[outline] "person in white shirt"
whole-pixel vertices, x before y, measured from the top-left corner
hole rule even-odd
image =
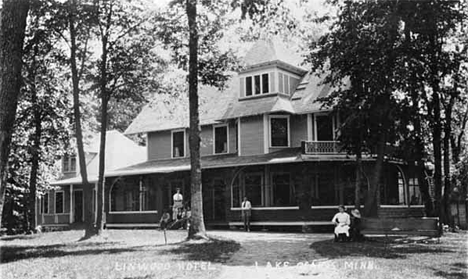
[[[248,201],[247,197],[244,197],[242,204],[241,203],[242,217],[244,225],[244,230],[246,231],[250,231],[250,225],[251,209],[251,205],[250,201]]]
[[[173,220],[176,220],[179,213],[179,211],[181,211],[183,207],[183,196],[180,192],[180,188],[178,188],[177,187],[176,192],[173,196]]]
[[[349,214],[345,212],[345,208],[342,204],[339,207],[339,212],[332,217],[332,222],[336,225],[334,230],[335,236],[335,241],[343,241],[349,238],[349,231],[351,222]]]

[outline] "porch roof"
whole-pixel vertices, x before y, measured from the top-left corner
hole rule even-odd
[[[71,185],[82,184],[81,174],[77,176],[73,177],[55,181],[51,182],[50,185],[55,186]],[[88,182],[91,183],[95,183],[98,181],[97,176],[93,175],[94,176],[88,176]]]
[[[215,155],[205,156],[201,158],[201,163],[202,169],[206,169],[230,167],[271,164],[287,163],[302,162],[301,152],[300,148],[289,148],[266,154],[247,156],[239,156],[235,154]],[[105,176],[107,177],[111,177],[127,175],[136,175],[156,173],[168,173],[180,171],[190,171],[190,158],[180,158],[178,159],[169,159],[148,161],[143,163],[120,169],[108,172]]]

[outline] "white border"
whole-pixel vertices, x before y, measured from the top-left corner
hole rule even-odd
[[[281,148],[290,147],[290,135],[291,131],[290,122],[290,115],[269,115],[269,147],[272,148]],[[287,127],[288,131],[287,132],[287,145],[285,146],[272,146],[272,141],[271,124],[271,120],[275,118],[286,118],[287,120]]]
[[[230,153],[229,131],[229,124],[225,123],[227,124],[214,124],[212,129],[213,133],[213,155],[221,155]],[[226,134],[227,138],[226,139],[227,148],[226,152],[216,153],[216,141],[215,132],[216,128],[220,128],[221,127],[226,127]]]
[[[171,158],[183,158],[187,157],[186,138],[186,129],[177,129],[175,130],[171,130]],[[174,157],[173,151],[174,153],[173,140],[173,133],[183,132],[184,133],[183,138],[184,152],[184,156],[182,156]]]

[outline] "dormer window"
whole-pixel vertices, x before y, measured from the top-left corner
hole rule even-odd
[[[179,130],[177,131],[172,131],[172,157],[175,158],[181,157],[185,157],[185,130]]]
[[[255,75],[251,76],[247,76],[245,79],[245,88],[246,96],[258,95],[263,94],[271,93],[271,91],[269,87],[269,75],[270,74],[267,73],[263,74]]]
[[[74,155],[66,155],[63,157],[62,164],[62,171],[65,172],[75,172],[76,170],[76,156]]]

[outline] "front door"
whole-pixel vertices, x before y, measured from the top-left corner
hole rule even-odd
[[[74,201],[73,199],[74,205],[74,222],[83,222],[83,191],[74,191]]]

